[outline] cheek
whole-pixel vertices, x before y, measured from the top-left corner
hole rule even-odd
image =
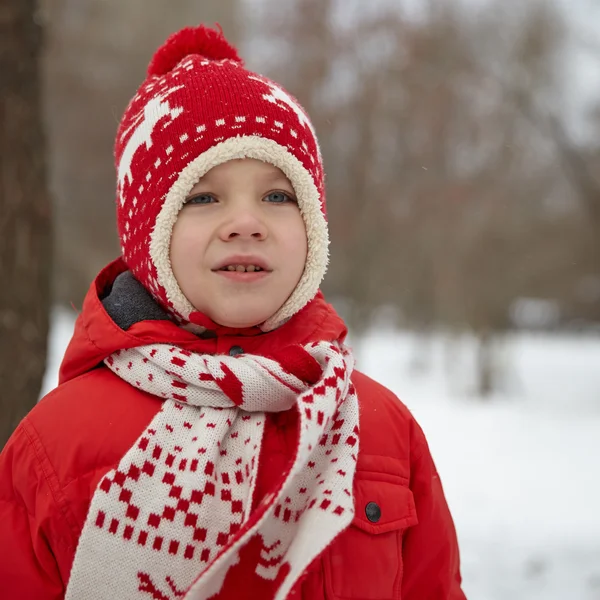
[[[293,272],[299,277],[304,269],[307,257],[308,245],[305,227],[303,222],[300,216],[300,221],[295,221],[287,228],[285,238],[286,252],[289,257],[290,266],[293,266]]]
[[[185,233],[183,228],[177,222],[174,227],[171,238],[170,247],[170,257],[172,268],[176,276],[178,271],[183,267],[182,260],[185,255],[184,245],[185,247]]]
[[[175,274],[197,263],[203,256],[204,237],[203,233],[193,221],[182,216],[175,224],[171,238],[170,251],[171,264]]]

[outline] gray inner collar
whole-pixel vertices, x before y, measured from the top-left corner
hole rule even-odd
[[[136,323],[148,320],[171,320],[167,313],[163,310],[139,281],[133,275],[129,270],[117,276],[108,295],[101,299],[103,305],[107,313],[120,328],[126,331]]]

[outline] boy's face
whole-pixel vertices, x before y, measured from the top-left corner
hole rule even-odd
[[[254,159],[236,159],[212,168],[193,188],[180,212],[172,233],[170,256],[173,273],[183,293],[195,308],[220,325],[238,328],[255,326],[267,320],[282,306],[297,286],[304,269],[307,253],[307,240],[305,226],[290,182],[278,168]]]

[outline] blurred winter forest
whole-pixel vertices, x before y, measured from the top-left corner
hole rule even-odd
[[[228,36],[240,46],[250,68],[274,77],[298,97],[310,113],[320,137],[326,168],[333,259],[324,289],[359,335],[376,317],[427,334],[440,327],[449,332],[472,331],[479,341],[479,390],[484,396],[497,386],[495,343],[506,331],[516,327],[590,330],[600,325],[600,153],[600,97],[582,104],[572,76],[578,54],[586,53],[600,72],[600,43],[587,38],[560,6],[546,0],[522,2],[488,1],[479,6],[444,0],[429,0],[414,4],[392,0],[365,3],[330,0],[252,0],[178,1],[176,9],[166,3],[137,0],[46,0],[40,9],[47,35],[43,64],[45,122],[47,127],[50,186],[55,203],[54,300],[78,307],[92,277],[118,250],[114,222],[113,136],[123,108],[138,86],[153,50],[172,31],[187,24],[219,22]],[[415,366],[427,360],[415,348]]]
[[[9,0],[2,25],[18,43],[35,43],[11,24],[9,5],[19,6],[21,17],[30,11],[38,33],[39,101],[46,147],[44,173],[53,204],[53,219],[46,209],[48,241],[40,250],[51,278],[51,297],[46,300],[42,285],[35,288],[40,303],[79,307],[92,278],[119,250],[115,231],[113,141],[120,114],[143,78],[152,51],[174,30],[189,24],[218,22],[241,50],[249,68],[267,74],[285,85],[308,108],[319,134],[326,167],[333,260],[323,289],[347,320],[356,340],[375,322],[418,332],[412,360],[415,368],[425,367],[430,333],[442,330],[449,336],[448,355],[452,361],[452,338],[468,331],[477,341],[477,386],[480,397],[490,396],[503,380],[498,356],[504,334],[515,329],[598,331],[600,318],[600,96],[589,91],[600,79],[600,41],[571,15],[575,4],[535,0],[526,2],[425,0],[421,2],[382,0],[368,2],[329,0],[179,0],[176,8],[165,2],[99,0]],[[22,331],[14,316],[28,304],[15,299],[5,286],[3,304],[16,303],[0,320],[7,331]],[[47,324],[40,315],[29,328],[39,350],[45,337]],[[20,228],[4,218],[6,247]],[[15,145],[5,135],[5,155],[12,154]],[[6,366],[2,377],[16,377],[14,368]]]

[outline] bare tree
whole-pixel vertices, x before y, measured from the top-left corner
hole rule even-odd
[[[565,29],[556,7],[542,0],[529,2],[510,12],[500,10],[500,1],[468,19],[457,3],[429,0],[420,19],[410,20],[390,4],[385,13],[366,16],[367,10],[340,15],[340,4],[329,0],[298,0],[292,9],[280,12],[275,1],[268,4],[275,19],[264,19],[258,35],[272,43],[271,52],[262,44],[274,77],[280,80],[307,106],[319,133],[325,162],[333,260],[324,288],[331,298],[342,298],[351,330],[360,335],[380,306],[395,306],[403,324],[426,339],[429,331],[472,332],[478,344],[477,391],[485,398],[502,385],[502,361],[497,359],[503,335],[512,326],[510,316],[512,303],[522,296],[538,295],[567,305],[579,278],[584,272],[583,225],[574,196],[557,164],[552,137],[533,123],[527,108],[558,100],[560,85],[557,67]],[[593,191],[595,183],[588,175],[581,183]]]
[[[5,0],[0,13],[0,267],[3,281],[0,291],[0,380],[2,387],[0,398],[0,447],[4,445],[16,425],[37,401],[45,369],[48,325],[51,260],[51,205],[46,183],[45,146],[41,114],[40,55],[42,44],[42,28],[38,20],[36,0]]]
[[[600,322],[600,178],[598,174],[600,167],[600,148],[586,148],[577,143],[567,134],[566,129],[559,119],[551,115],[547,115],[545,121],[555,146],[557,157],[562,168],[580,203],[584,218],[581,229],[585,232],[586,247],[581,257],[582,267],[588,271],[588,277],[594,278],[596,291],[592,294],[591,305],[585,313],[586,318]]]

